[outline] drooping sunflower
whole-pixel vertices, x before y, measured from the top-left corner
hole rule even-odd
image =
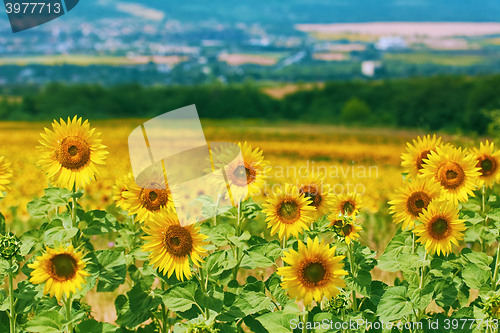
[[[50,294],[51,297],[55,296],[59,302],[64,293],[68,298],[71,292],[75,293],[77,288],[81,290],[81,285],[86,283],[85,278],[91,275],[85,271],[86,263],[82,260],[83,252],[76,252],[71,244],[66,249],[62,247],[56,250],[47,247],[44,255],[37,257],[35,262],[27,265],[32,269],[30,282],[34,284],[40,284],[45,282],[44,294]]]
[[[440,202],[435,200],[430,203],[427,208],[420,214],[419,219],[422,223],[415,226],[413,231],[418,238],[417,241],[425,246],[426,251],[432,254],[437,252],[438,256],[440,253],[447,254],[452,252],[451,243],[458,245],[458,241],[463,239],[464,234],[461,232],[467,229],[463,221],[459,219],[459,210],[452,202]]]
[[[477,162],[474,155],[468,155],[460,148],[456,148],[449,146],[438,147],[428,155],[428,159],[422,171],[422,177],[429,179],[433,179],[440,183],[444,190],[443,194],[447,199],[452,201],[454,204],[458,204],[458,201],[465,202],[468,200],[468,195],[474,196],[473,190],[476,189],[477,179],[480,175],[479,168],[476,166]]]
[[[99,164],[102,165],[108,153],[105,146],[101,144],[100,133],[95,133],[95,129],[91,129],[88,120],[85,120],[82,125],[82,119],[75,116],[72,120],[68,117],[67,123],[61,118],[59,124],[56,120],[52,125],[53,130],[45,129],[45,133],[39,134],[44,138],[38,141],[42,146],[37,147],[42,150],[38,163],[42,168],[50,182],[55,186],[69,189],[73,189],[73,186],[83,186],[91,181],[99,172],[95,165]]]
[[[188,280],[191,276],[189,261],[190,258],[195,266],[200,267],[200,263],[203,262],[202,256],[206,254],[207,250],[203,247],[209,244],[204,240],[209,237],[198,232],[201,228],[194,225],[195,219],[193,218],[188,221],[183,220],[179,221],[176,212],[170,209],[162,208],[158,214],[152,215],[151,219],[146,220],[143,229],[147,235],[142,237],[146,242],[142,247],[143,252],[151,252],[149,256],[150,262],[156,268],[169,277],[175,272],[177,279],[184,281],[185,276]]]
[[[491,188],[495,182],[500,182],[500,151],[496,151],[494,147],[494,142],[489,143],[488,139],[485,143],[480,142],[480,149],[474,148],[474,153],[477,162],[476,167],[480,167],[480,175],[478,179],[478,186],[480,187],[485,186]]]
[[[305,197],[309,197],[311,201],[309,205],[316,207],[316,216],[321,217],[329,213],[333,207],[334,203],[334,197],[331,193],[330,186],[324,183],[324,178],[322,174],[315,175],[311,173],[306,176],[307,177],[302,177],[297,180],[297,185],[300,194],[304,194]]]
[[[342,227],[337,230],[338,235],[341,236],[348,245],[353,241],[357,240],[360,237],[359,232],[362,231],[362,228],[354,223],[355,222],[346,222],[348,223],[344,223]]]
[[[125,185],[128,191],[121,192],[121,196],[125,199],[123,205],[128,211],[128,215],[135,215],[135,221],[140,222],[151,219],[153,215],[157,214],[162,208],[174,209],[174,199],[170,188],[166,179],[162,166],[156,165],[149,168],[140,174],[135,181],[133,177],[127,178]]]
[[[271,236],[278,233],[280,239],[286,238],[287,239],[292,235],[296,237],[303,232],[304,229],[309,230],[309,226],[313,221],[315,216],[316,208],[310,205],[311,199],[304,196],[304,194],[300,194],[298,188],[290,184],[286,184],[285,189],[275,194],[273,193],[264,206],[263,212],[266,213],[266,220],[268,228],[271,228]]]
[[[406,183],[405,186],[401,187],[397,190],[398,194],[392,201],[389,201],[390,206],[390,213],[394,214],[393,219],[394,223],[403,223],[402,229],[413,229],[414,225],[414,220],[417,220],[422,211],[427,208],[430,202],[441,197],[442,193],[442,189],[439,183],[432,179],[425,180],[421,179],[412,179],[411,181]]]
[[[4,197],[4,194],[1,192],[7,191],[10,189],[9,185],[11,180],[10,180],[13,174],[12,171],[10,167],[11,163],[6,161],[2,155],[0,158],[0,198]]]
[[[357,213],[358,213],[362,206],[362,201],[361,196],[356,193],[348,193],[346,194],[341,194],[336,196],[332,213],[333,213],[333,216],[338,216],[340,215],[345,216],[349,216],[355,218]]]
[[[421,172],[431,151],[435,151],[436,147],[442,146],[441,137],[436,138],[436,134],[432,136],[428,135],[421,139],[418,135],[417,140],[413,139],[413,146],[411,143],[407,143],[406,153],[402,153],[402,161],[401,165],[408,174],[408,178],[416,178]]]
[[[340,294],[340,288],[345,287],[345,283],[342,277],[348,274],[343,268],[342,260],[346,256],[335,256],[336,246],[331,247],[323,240],[319,241],[317,237],[313,240],[307,238],[307,247],[300,239],[298,242],[298,252],[292,249],[284,253],[283,261],[291,266],[279,267],[276,273],[283,276],[281,285],[284,289],[288,289],[288,293],[291,298],[297,298],[297,301],[304,300],[304,304],[308,305],[314,300],[319,303],[324,296],[329,299]]]
[[[133,181],[133,175],[134,174],[130,173],[118,179],[113,187],[113,199],[115,202],[116,206],[121,208],[125,210],[128,210],[127,200],[123,195],[123,193],[128,191],[128,189],[127,184]]]
[[[263,151],[258,148],[252,150],[252,146],[246,142],[237,144],[240,147],[242,160],[238,157],[240,153],[236,150],[229,149],[222,153],[218,154],[214,154],[214,164],[216,168],[224,170],[232,196],[236,204],[244,200],[250,196],[256,195],[260,193],[265,184],[266,175],[265,170],[269,164],[268,160],[264,160]],[[222,192],[226,188],[226,184],[220,184]],[[227,200],[229,198],[228,194],[225,195]]]

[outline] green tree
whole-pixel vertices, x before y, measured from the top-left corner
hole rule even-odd
[[[353,97],[347,101],[344,105],[341,112],[341,120],[348,122],[357,122],[359,123],[366,122],[369,117],[370,119],[371,113],[371,109],[369,105],[363,101],[356,97]]]

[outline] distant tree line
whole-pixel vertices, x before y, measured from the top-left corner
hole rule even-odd
[[[486,132],[490,123],[489,112],[500,109],[500,75],[470,77],[464,76],[439,76],[435,77],[370,81],[326,82],[324,87],[310,90],[300,90],[279,100],[272,98],[263,92],[258,85],[251,83],[235,85],[216,84],[191,86],[146,86],[132,84],[104,87],[97,85],[72,85],[53,83],[40,88],[3,86],[0,90],[0,120],[45,120],[77,114],[92,119],[140,117],[149,118],[191,104],[196,104],[200,117],[218,119],[256,118],[274,120],[282,119],[311,122],[373,126],[417,127],[432,130],[464,131],[482,134]]]

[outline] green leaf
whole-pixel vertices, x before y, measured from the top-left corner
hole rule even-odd
[[[266,309],[270,309],[271,301],[264,293],[258,292],[249,291],[243,293],[240,295],[235,295],[231,293],[225,292],[225,303],[227,305],[226,298],[230,296],[233,301],[231,305],[225,306],[221,313],[217,316],[217,320],[228,322],[232,321],[236,319],[243,318],[248,315],[256,313]]]
[[[404,231],[394,237],[388,245],[382,256],[378,260],[378,267],[382,270],[390,272],[396,272],[400,270],[400,261],[398,257],[402,253],[411,253],[412,240],[411,232]]]
[[[108,323],[98,322],[96,320],[92,319],[87,319],[78,324],[75,328],[77,333],[113,333],[117,331],[118,327]]]
[[[3,215],[3,214],[0,213],[0,234],[4,235],[6,233],[6,229],[5,218]]]
[[[284,314],[280,311],[276,312],[273,312],[265,314],[256,318],[263,326],[267,330],[270,332],[275,332],[286,333],[286,332],[293,333],[293,323],[298,323],[300,321],[297,315],[291,314]]]
[[[487,283],[490,278],[490,274],[489,270],[485,270],[481,268],[476,265],[470,264],[465,267],[462,273],[462,278],[463,276],[464,281],[470,288],[475,289],[480,289],[483,285]]]
[[[165,304],[170,310],[175,312],[180,311],[186,311],[190,309],[196,302],[195,295],[197,288],[197,284],[193,282],[186,282],[174,286],[168,289],[163,296],[163,300]]]
[[[434,293],[434,289],[432,284],[428,284],[421,289],[419,287],[411,286],[408,287],[408,296],[413,304],[413,308],[416,309],[423,310],[430,304],[433,299]]]
[[[134,285],[134,286],[127,294],[130,304],[130,308],[133,313],[137,315],[150,311],[157,308],[162,302],[162,296],[158,295],[151,289],[151,285],[146,281],[142,281]]]
[[[371,284],[372,280],[370,272],[365,270],[359,270],[357,276],[347,275],[344,279],[348,287],[364,296],[369,296],[371,292]]]
[[[233,257],[229,250],[221,250],[211,254],[205,259],[205,263],[203,264],[203,268],[211,278],[219,275],[225,271],[232,268],[236,266],[237,262]]]
[[[289,300],[284,289],[281,286],[281,279],[277,274],[275,271],[265,282],[266,288],[270,291],[272,296],[275,298],[278,303],[278,305],[285,305],[288,301]]]
[[[130,303],[128,299],[125,295],[119,295],[115,300],[115,307],[118,319],[115,321],[118,325],[127,327],[132,329],[141,324],[150,318],[150,312],[141,313],[137,315],[132,312],[130,308]]]
[[[340,331],[335,329],[335,323],[340,323],[344,322],[341,319],[334,315],[330,313],[326,312],[320,312],[314,315],[314,317],[313,322],[322,324],[324,323],[327,325],[320,325],[320,327],[313,331],[318,333],[323,332],[336,332]],[[333,330],[331,329],[333,326]]]
[[[115,232],[121,228],[115,217],[111,214],[105,211],[94,210],[85,213],[83,218],[87,223],[87,228],[83,229],[83,233],[88,236],[95,235],[100,235]]]
[[[29,332],[57,333],[61,333],[65,331],[64,330],[62,322],[64,321],[64,316],[57,311],[52,310],[50,311],[43,311],[38,314],[32,319],[28,322],[25,329]]]
[[[411,301],[407,295],[408,291],[406,287],[402,286],[395,287],[389,287],[383,295],[377,308],[377,312],[381,319],[385,321],[390,321],[399,320],[413,312],[413,307]]]
[[[268,243],[255,245],[246,250],[245,251],[246,256],[242,258],[241,267],[250,269],[254,269],[258,267],[262,268],[266,268],[274,265],[278,257],[282,255],[282,250],[278,241],[274,240]]]
[[[454,303],[458,296],[458,291],[454,283],[450,281],[442,280],[434,280],[434,299],[437,305],[442,307],[446,307],[450,306]]]
[[[99,263],[99,279],[97,285],[97,292],[111,292],[117,289],[122,284],[125,282],[126,272],[126,266],[124,252],[119,248],[112,250],[106,250],[96,251],[96,256]]]
[[[219,246],[224,246],[230,243],[229,237],[235,235],[236,231],[234,227],[230,225],[226,224],[219,224],[215,226],[211,227],[203,224],[200,232],[208,236],[210,241],[215,245],[221,247]]]
[[[223,306],[224,302],[224,291],[218,286],[214,285],[208,290],[207,294],[203,293],[201,289],[197,289],[195,293],[195,299],[197,304],[199,304],[203,308],[207,308],[216,312],[220,312]]]
[[[28,213],[34,218],[40,218],[47,217],[48,215],[49,210],[54,209],[51,203],[50,204],[46,197],[41,197],[43,198],[38,198],[28,203],[27,206]]]

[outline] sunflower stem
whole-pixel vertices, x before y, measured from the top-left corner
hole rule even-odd
[[[412,254],[416,253],[415,252],[415,234],[416,233],[412,232]]]
[[[494,291],[495,291],[498,284],[498,280],[497,282],[498,276],[499,261],[500,253],[500,242],[499,242],[497,247],[496,256],[496,260],[494,274],[493,276],[491,290]]]
[[[237,262],[237,264],[233,269],[233,279],[237,281],[237,277],[241,261],[240,256],[240,248],[238,247],[233,247],[235,250],[235,258]],[[241,229],[241,202],[238,203],[237,211],[236,232],[236,237],[240,237]]]
[[[348,258],[350,265],[351,274],[353,277],[354,278],[355,277],[354,270],[354,265],[352,249],[351,243],[347,245],[348,249]],[[352,293],[352,308],[355,313],[358,310],[357,303],[356,291],[353,290]]]
[[[9,317],[10,325],[10,331],[11,333],[15,333],[15,328],[16,318],[17,316],[15,312],[14,292],[13,279],[13,258],[11,258],[9,262],[10,262],[9,277],[9,287],[10,313]]]
[[[220,202],[221,195],[222,194],[218,193],[217,198],[215,209],[213,220],[214,220],[214,226],[218,225],[217,224],[217,213]]]
[[[161,303],[162,323],[161,327],[162,333],[167,333],[169,330],[170,329],[168,321],[168,315],[169,311],[166,307],[164,303],[164,302]],[[161,288],[163,292],[165,292],[167,288],[166,284],[162,279],[161,282]]]
[[[66,300],[65,304],[66,310],[66,319],[68,322],[68,333],[73,333],[73,323],[69,321],[71,321],[71,313],[72,303],[72,299],[71,294]]]
[[[304,308],[303,320],[304,326],[303,324],[302,331],[303,333],[307,333],[307,328],[308,312],[308,307],[306,304]]]
[[[485,185],[483,185],[482,188],[482,214],[484,217],[483,224],[486,229],[487,218],[485,215],[485,210],[486,212],[485,205],[485,200],[486,192]],[[488,246],[486,239],[481,242],[483,252],[486,253]]]

